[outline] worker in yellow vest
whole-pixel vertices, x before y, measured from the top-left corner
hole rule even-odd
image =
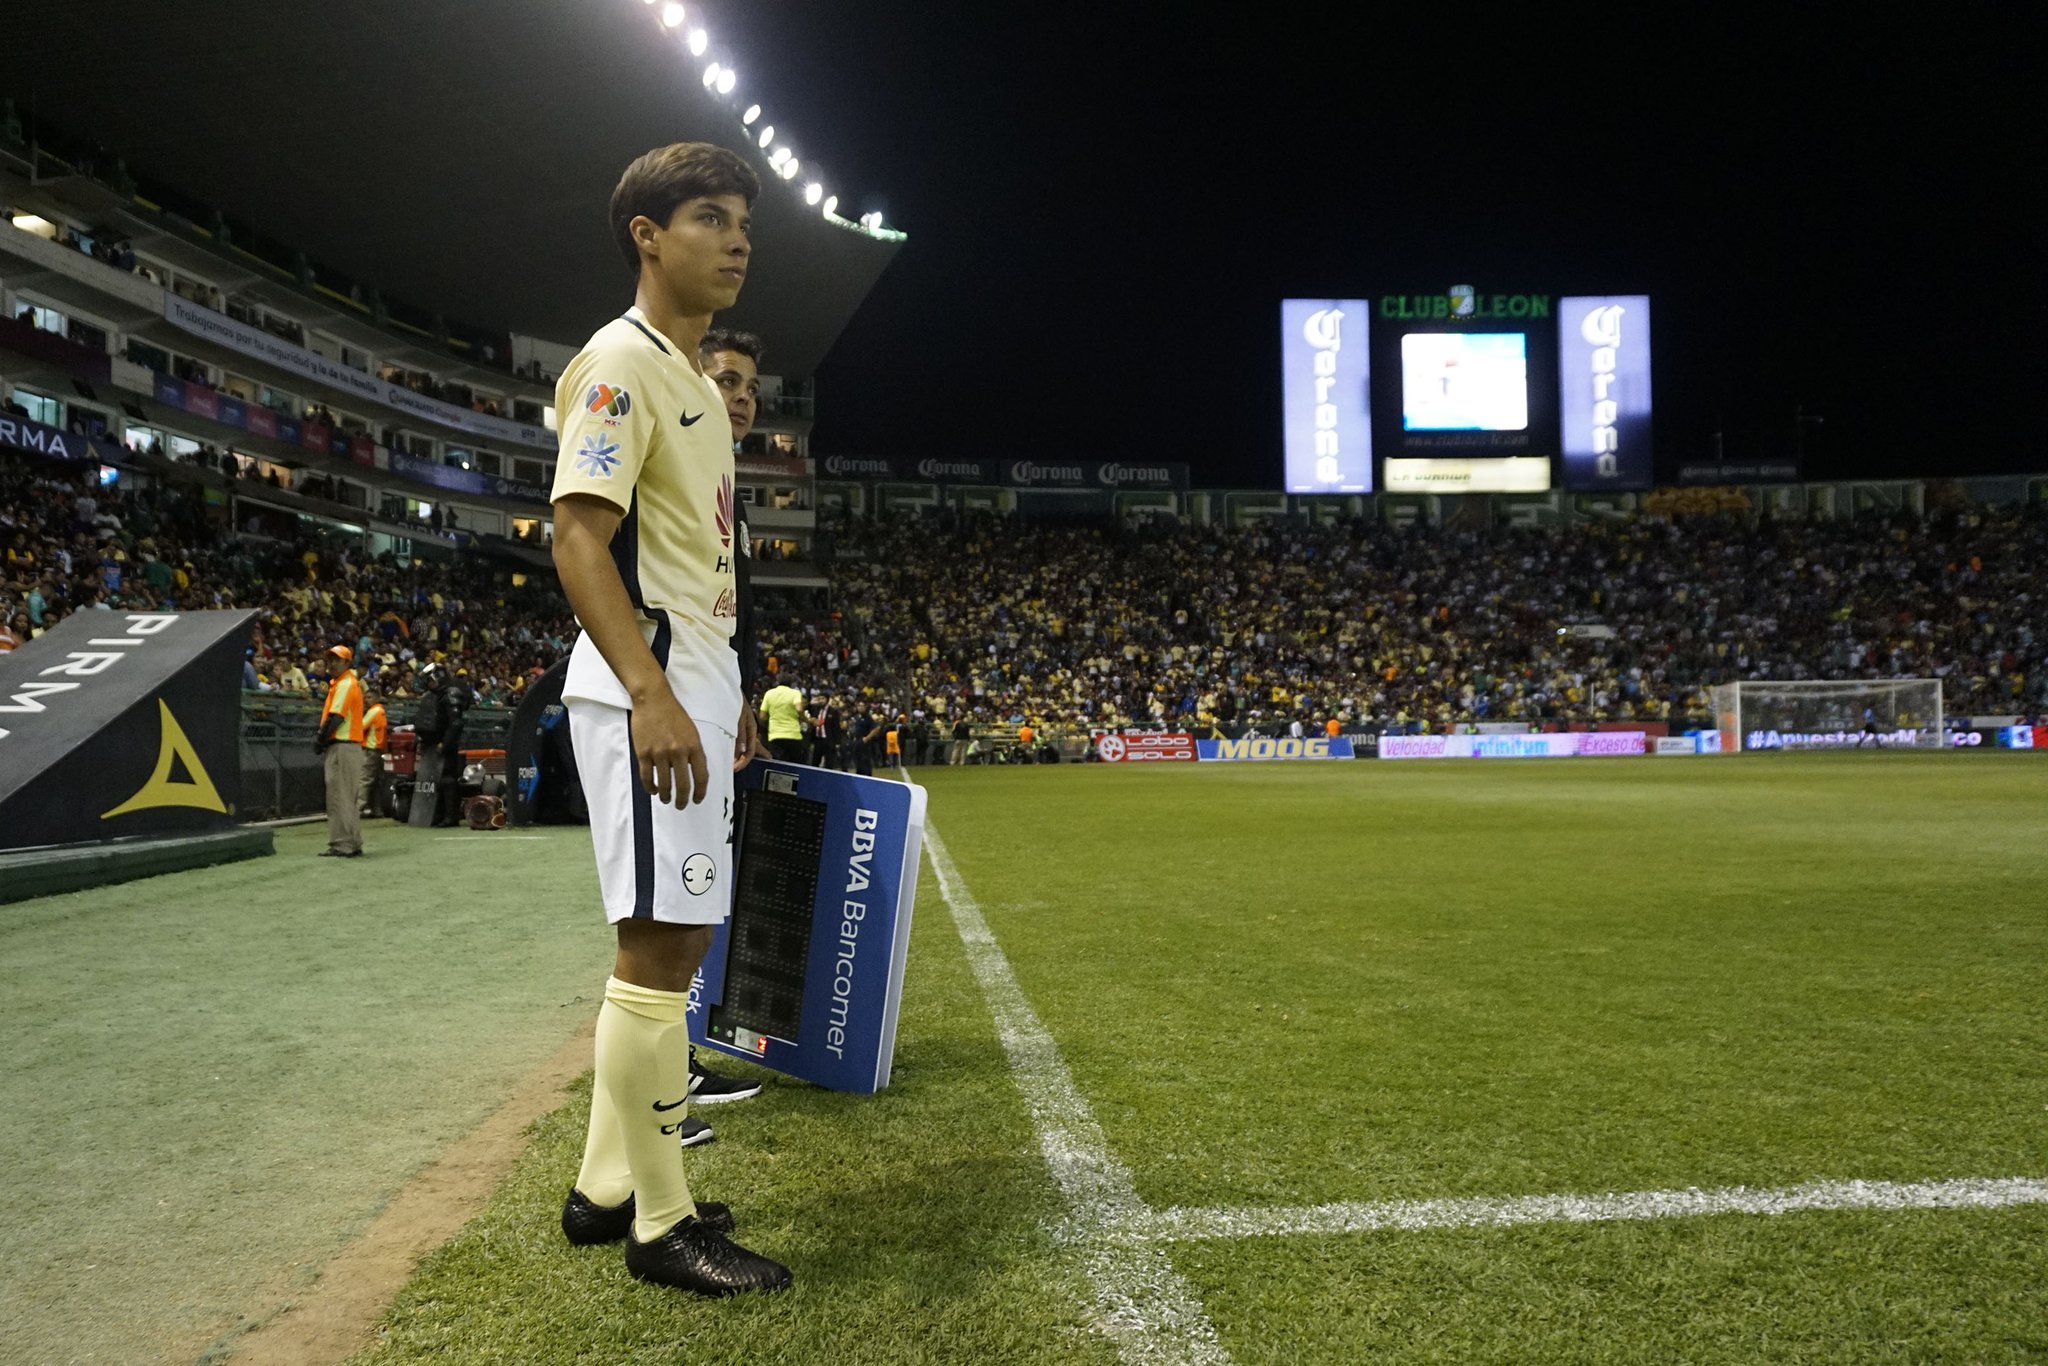
[[[366,703],[363,720],[364,736],[363,790],[365,815],[380,815],[388,813],[388,805],[381,800],[380,787],[382,776],[382,752],[386,741],[388,722],[380,691],[375,685],[366,685],[363,690]]]
[[[352,667],[353,650],[348,645],[335,645],[328,651],[332,666],[329,687],[321,716],[316,746],[323,751],[329,846],[320,856],[339,857],[361,857],[362,851],[360,807],[363,781],[364,697],[362,685]]]

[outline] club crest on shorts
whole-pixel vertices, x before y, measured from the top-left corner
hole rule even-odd
[[[709,855],[701,852],[692,855],[682,866],[682,879],[687,890],[694,896],[700,896],[711,890],[716,878],[715,863]]]

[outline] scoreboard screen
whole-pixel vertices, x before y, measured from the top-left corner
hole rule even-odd
[[[1426,492],[1541,492],[1562,484],[1571,491],[1639,491],[1652,485],[1650,309],[1647,297],[1483,294],[1468,285],[1441,293],[1385,295],[1374,298],[1282,301],[1282,349],[1286,490],[1291,493]]]
[[[1402,410],[1405,431],[1525,431],[1529,418],[1526,340],[1521,333],[1410,333],[1401,338]]]

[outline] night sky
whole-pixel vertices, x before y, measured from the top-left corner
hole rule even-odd
[[[1161,5],[1115,14],[1098,5],[720,4],[709,19],[781,121],[826,165],[848,215],[879,208],[911,237],[819,372],[818,452],[1185,460],[1201,485],[1276,486],[1280,482],[1278,300],[1442,291],[1460,282],[1486,293],[1649,293],[1654,301],[1659,471],[1708,455],[1718,427],[1727,459],[1781,458],[1791,450],[1796,404],[1825,418],[1806,445],[1809,478],[2048,471],[2036,409],[2044,369],[2038,44],[2020,35],[2017,7],[1946,6],[1903,24],[1885,7],[1684,11],[1691,27],[1645,32],[1643,18],[1677,6],[1547,7],[1543,20],[1423,19],[1375,7],[1268,6],[1219,25]]]

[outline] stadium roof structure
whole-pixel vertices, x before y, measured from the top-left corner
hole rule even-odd
[[[385,294],[467,324],[576,345],[631,301],[630,286],[607,229],[604,209],[620,170],[642,151],[674,140],[712,140],[744,152],[763,178],[753,231],[760,267],[723,323],[758,331],[768,343],[772,371],[797,378],[811,375],[892,258],[902,234],[830,217],[804,197],[813,174],[780,175],[756,134],[773,116],[742,126],[749,90],[704,75],[721,53],[699,7],[637,0],[492,0],[492,4],[361,0],[282,6],[274,0],[210,0],[203,6],[164,5],[158,0],[97,0],[91,4],[36,4],[10,15],[0,54],[0,91],[26,114],[103,145],[135,174],[175,187]]]

